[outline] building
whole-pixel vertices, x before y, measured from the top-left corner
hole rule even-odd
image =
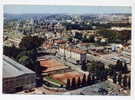
[[[35,72],[34,72],[22,65],[18,63],[10,58],[6,56],[3,56],[3,93],[13,93],[28,89],[34,88],[36,84],[36,76]]]
[[[113,43],[109,45],[112,47],[112,51],[120,51],[123,47],[123,45],[121,44],[117,44]]]
[[[63,46],[59,47],[58,52],[59,55],[63,57],[64,57],[64,59],[72,62],[76,64],[79,64],[86,63],[87,60],[86,53],[87,55],[86,51],[82,50],[78,48],[62,47]]]
[[[118,31],[129,30],[130,32],[131,28],[132,27],[111,27],[111,30],[116,30]]]

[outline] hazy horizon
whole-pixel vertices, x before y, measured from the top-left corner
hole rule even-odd
[[[60,6],[56,5],[58,6],[54,5],[55,6],[49,5],[5,5],[4,8],[4,14],[114,14],[112,13],[121,14],[130,14],[131,12],[131,7],[127,6]]]

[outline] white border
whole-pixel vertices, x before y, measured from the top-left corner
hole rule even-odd
[[[134,50],[135,46],[135,27],[134,29],[135,23],[135,2],[134,4],[133,0],[65,0],[67,1],[63,0],[2,0],[2,2],[0,2],[0,56],[0,66],[2,66],[2,49],[3,45],[2,40],[3,34],[2,36],[3,30],[3,5],[11,4],[15,5],[14,4],[35,5],[83,5],[83,6],[87,5],[92,6],[92,5],[99,6],[131,6],[132,8],[132,57],[131,66],[132,70],[131,75],[132,80],[131,81],[132,86],[131,87],[131,96],[72,96],[68,95],[64,96],[60,95],[50,95],[52,96],[44,95],[11,95],[3,95],[1,94],[2,99],[5,100],[12,100],[10,99],[16,100],[20,100],[18,99],[25,100],[29,99],[38,100],[45,99],[54,100],[61,100],[59,99],[68,100],[73,99],[73,100],[77,99],[75,100],[91,99],[91,100],[95,99],[100,100],[98,99],[114,100],[112,99],[121,100],[130,100],[134,99],[135,93],[135,60],[135,54]],[[0,86],[2,86],[2,81],[0,81]],[[2,73],[2,70],[0,70],[0,73]],[[1,79],[2,79],[1,75],[3,74],[0,74]],[[3,90],[0,90],[0,94],[1,92]]]
[[[123,1],[119,0],[2,0],[2,3],[5,4],[40,4],[55,5],[98,5],[96,6],[101,5],[99,6],[108,5],[111,6],[109,5],[121,6],[119,5],[125,6],[132,5],[132,0],[121,0]]]

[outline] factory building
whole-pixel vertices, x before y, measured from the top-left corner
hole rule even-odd
[[[35,87],[36,83],[36,73],[32,71],[24,66],[18,63],[10,58],[6,56],[3,56],[3,93],[13,93],[18,92],[24,90],[30,89]]]

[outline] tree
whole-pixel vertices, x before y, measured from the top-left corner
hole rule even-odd
[[[126,63],[124,63],[124,65],[122,69],[122,73],[127,73],[128,72],[128,68]]]
[[[71,89],[75,89],[76,87],[76,79],[74,77],[72,80]]]
[[[129,75],[128,80],[128,87],[130,90],[131,86],[131,79]]]
[[[108,70],[107,68],[104,72],[104,80],[107,80],[108,78]]]
[[[74,39],[75,38],[81,40],[82,40],[82,33],[80,33],[76,32],[75,35]]]
[[[116,72],[115,69],[115,65],[110,64],[109,66],[108,73],[110,76],[113,76],[114,72]]]
[[[107,80],[107,70],[105,70],[101,72],[101,81]]]
[[[103,81],[103,80],[105,77],[105,67],[103,63],[99,62],[97,62],[96,69],[95,73],[96,73],[97,80],[99,80]]]
[[[71,87],[70,79],[67,79],[66,89],[70,89]]]
[[[82,38],[83,43],[84,42],[89,42],[86,35]]]
[[[17,49],[14,45],[10,46],[12,47],[4,46],[3,50],[4,48],[3,53],[4,51],[4,55],[11,57],[9,58],[14,58],[16,61],[16,57],[22,50],[18,48]]]
[[[84,59],[81,63],[81,69],[85,71],[87,70],[87,68],[85,60]]]
[[[36,85],[37,87],[41,87],[43,83],[42,68],[40,65],[40,62],[38,60],[36,63],[35,61],[35,65],[34,68],[35,66],[36,78],[37,76],[36,81]]]
[[[78,77],[77,85],[78,89],[81,85],[81,82],[80,77]]]
[[[122,75],[123,74],[119,73],[118,78],[118,84],[121,85],[122,81]]]
[[[95,75],[96,74],[92,74],[92,82],[90,83],[94,84],[96,82]]]
[[[116,71],[122,71],[123,66],[122,61],[118,60],[117,59],[116,66],[115,67]]]
[[[82,81],[82,86],[85,86],[87,83],[86,79],[86,75],[84,73]]]
[[[119,38],[122,42],[126,42],[131,39],[131,31],[129,30],[122,30],[124,31],[120,31],[119,34]]]
[[[23,56],[28,56],[27,53],[27,51],[23,50],[23,51],[19,53],[16,57],[17,61],[18,60]]]
[[[72,42],[73,38],[70,36],[68,39],[69,42]]]
[[[34,71],[35,71],[36,61],[33,61],[30,57],[26,56],[21,56],[18,60],[19,63]]]
[[[111,30],[103,29],[102,29],[97,32],[97,33],[102,36],[106,38],[108,38],[108,42],[110,43],[114,42],[113,43],[118,41],[115,41],[119,39],[118,31]]]
[[[94,43],[95,41],[95,36],[94,35],[90,35],[88,39],[88,41]]]
[[[28,56],[21,56],[19,60],[18,58],[18,62],[26,66],[27,65],[29,65],[29,60],[28,62],[29,58]]]
[[[108,69],[106,68],[105,67],[104,63],[103,63],[99,61],[93,61],[89,67],[87,64],[87,69],[90,73],[94,73],[95,77],[95,80],[98,80],[103,81],[107,79],[108,73]]]
[[[126,83],[128,83],[127,79],[127,75],[124,75],[123,80],[123,84],[124,88],[126,88],[128,84]]]
[[[91,85],[92,81],[90,73],[89,73],[87,77],[87,84],[90,85]]]
[[[94,72],[92,73],[96,72],[97,68],[97,62],[96,61],[92,61],[90,65],[87,65],[87,70],[90,72]]]
[[[117,74],[116,71],[113,75],[113,83],[117,83]]]
[[[19,45],[19,47],[27,50],[35,49],[39,47],[40,45],[41,47],[42,42],[43,44],[44,39],[37,36],[26,36],[25,38],[24,36]]]
[[[40,66],[37,64],[36,58],[36,54],[34,49],[30,50],[24,50],[19,53],[16,57],[16,59],[18,62],[31,69],[34,71],[36,71],[36,66]]]

